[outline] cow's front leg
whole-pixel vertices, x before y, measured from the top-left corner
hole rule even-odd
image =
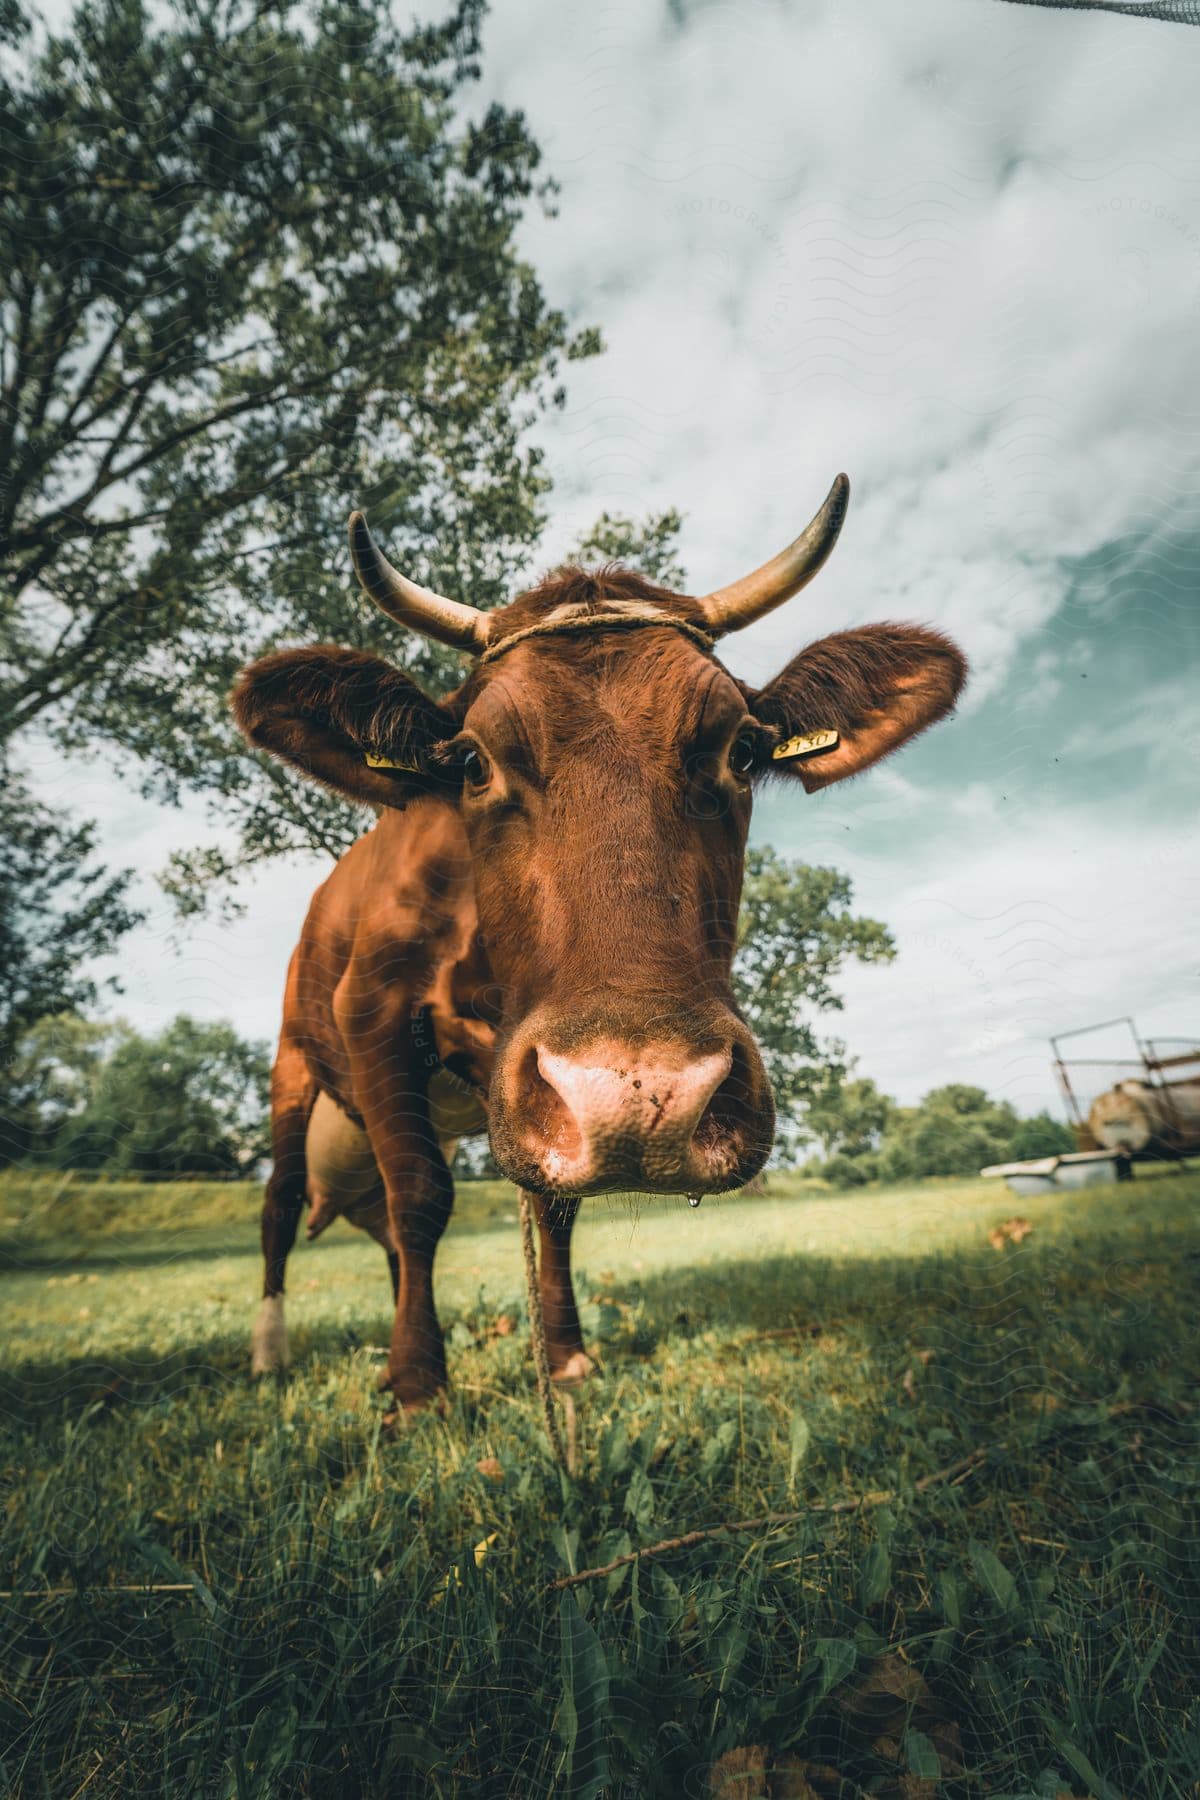
[[[391,1147],[385,1172],[389,1227],[394,1248],[396,1301],[386,1380],[381,1383],[405,1409],[414,1409],[436,1398],[446,1385],[447,1375],[443,1336],[434,1305],[433,1270],[436,1248],[452,1210],[453,1184],[435,1140],[409,1145],[402,1156]]]
[[[382,1384],[405,1410],[433,1401],[446,1386],[445,1348],[433,1298],[433,1266],[436,1249],[451,1213],[453,1182],[430,1119],[423,1077],[415,1066],[405,1020],[393,1003],[381,1009],[353,1005],[358,995],[351,990],[334,1006],[348,1049],[352,1091],[383,1183],[389,1246],[398,1263],[396,1303],[386,1379]]]
[[[571,1233],[579,1205],[578,1197],[555,1197],[534,1192],[533,1199],[540,1237],[539,1282],[551,1379],[560,1386],[573,1386],[586,1379],[594,1365],[584,1348],[571,1274],[570,1259]]]

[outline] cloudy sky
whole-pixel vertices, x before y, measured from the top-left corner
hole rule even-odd
[[[544,564],[603,509],[681,508],[688,573],[703,590],[764,559],[805,523],[840,468],[852,475],[852,510],[835,558],[813,588],[728,647],[734,672],[757,681],[823,631],[883,617],[929,620],[957,635],[973,660],[974,682],[957,719],[871,775],[812,797],[771,796],[755,815],[757,839],[851,872],[859,907],[889,923],[901,952],[891,967],[848,972],[838,1029],[871,1077],[906,1102],[945,1080],[976,1081],[1028,1111],[1055,1101],[1046,1034],[1132,1011],[1146,1034],[1200,1034],[1196,813],[1200,750],[1200,488],[1200,143],[1194,128],[1200,29],[975,0],[811,0],[807,3],[509,0],[488,25],[484,94],[525,110],[562,190],[558,219],[531,219],[524,237],[549,294],[578,322],[602,327],[608,354],[571,371],[570,404],[542,430],[557,487]],[[233,928],[204,924],[177,938],[163,902],[121,953],[125,1013],[148,1028],[185,1009],[273,1036],[287,959],[322,863],[273,870],[248,891],[249,914]],[[151,869],[205,833],[198,812],[163,813],[96,773],[71,787],[75,809],[102,817],[109,859]]]

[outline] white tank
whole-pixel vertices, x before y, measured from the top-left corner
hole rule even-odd
[[[1191,1080],[1168,1084],[1161,1089],[1136,1078],[1121,1081],[1096,1099],[1089,1112],[1088,1128],[1098,1147],[1135,1153],[1191,1155],[1200,1152],[1200,1081]]]

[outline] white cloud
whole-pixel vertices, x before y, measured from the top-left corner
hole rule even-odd
[[[1200,709],[1194,668],[1131,695],[1120,716],[1085,721],[1066,740],[1063,754],[1100,760],[1137,753],[1151,771],[1186,780],[1195,790],[1200,784]],[[1112,780],[1110,765],[1099,778]]]
[[[908,857],[870,854],[870,825],[837,843],[847,819],[832,808],[799,846],[812,861],[838,860],[854,870],[855,909],[888,922],[900,951],[893,965],[850,969],[838,980],[847,1005],[829,1021],[883,1088],[907,1102],[948,1081],[968,1081],[1012,1100],[1022,1111],[1058,1105],[1047,1043],[1049,1035],[1132,1010],[1145,1036],[1198,1035],[1200,968],[1194,929],[1198,893],[1194,825],[1139,822],[1130,812],[1116,829],[1104,801],[1035,816],[1016,807],[983,805],[975,817],[959,806],[947,817],[929,795],[929,812],[942,823]]]
[[[768,6],[690,8],[686,31],[665,37],[633,0],[592,13],[568,9],[572,28],[542,37],[540,8],[498,13],[489,27],[489,77],[504,98],[524,105],[563,183],[562,219],[528,234],[547,279],[603,322],[611,354],[574,375],[570,409],[544,433],[572,494],[554,522],[558,544],[599,507],[681,504],[689,514],[685,544],[696,583],[712,586],[771,552],[813,511],[836,467],[848,467],[858,489],[843,547],[804,612],[764,621],[733,653],[741,671],[757,679],[794,643],[797,616],[837,624],[905,609],[958,629],[977,665],[976,702],[995,686],[1062,596],[1057,557],[1081,554],[1190,500],[1194,447],[1176,410],[1180,367],[1193,363],[1200,285],[1200,217],[1187,124],[1200,65],[1200,34],[995,5],[833,6],[816,13]]]

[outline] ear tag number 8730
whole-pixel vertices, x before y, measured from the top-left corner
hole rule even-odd
[[[811,755],[835,748],[840,743],[840,733],[835,729],[823,729],[790,737],[777,744],[771,752],[771,760],[782,760]]]

